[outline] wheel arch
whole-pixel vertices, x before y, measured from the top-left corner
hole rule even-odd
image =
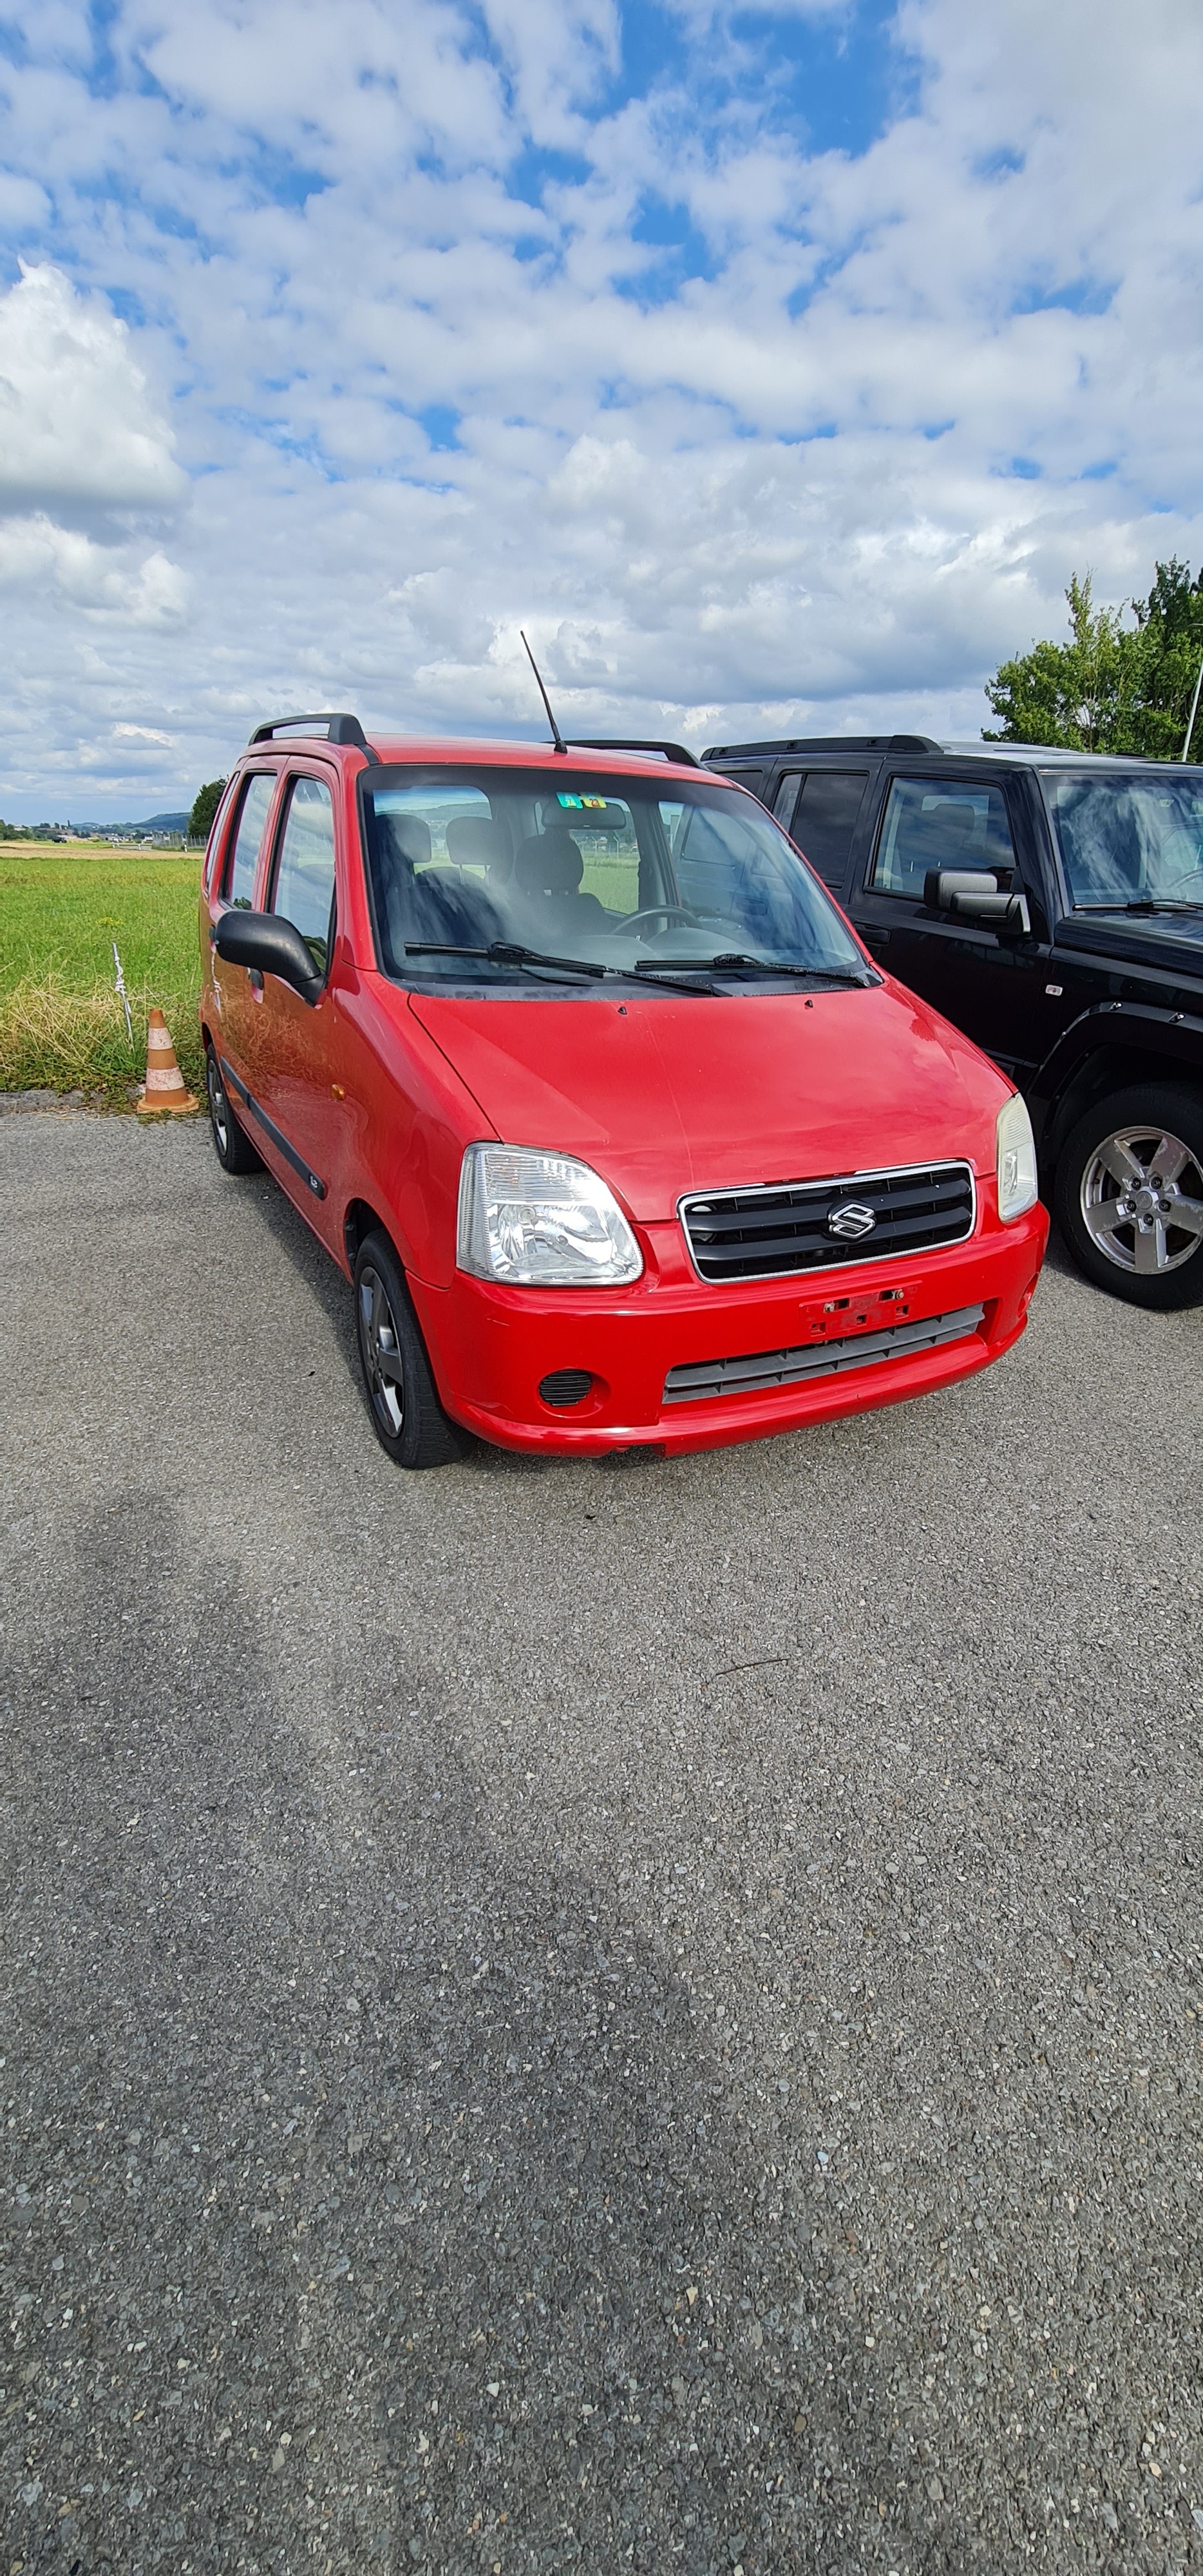
[[[401,1251],[396,1242],[392,1230],[382,1215],[365,1199],[356,1197],[349,1202],[344,1213],[342,1230],[345,1264],[348,1275],[353,1275],[360,1247],[370,1234],[379,1231],[385,1235],[403,1269],[405,1265]]]
[[[1169,1012],[1127,1011],[1120,1004],[1090,1014],[1069,1032],[1042,1069],[1034,1089],[1044,1111],[1040,1123],[1040,1162],[1048,1173],[1054,1170],[1067,1137],[1083,1114],[1108,1094],[1143,1083],[1169,1083],[1195,1091],[1203,1101],[1203,1020]]]

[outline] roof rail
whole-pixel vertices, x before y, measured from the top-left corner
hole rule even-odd
[[[888,754],[941,753],[945,747],[931,738],[911,733],[897,733],[889,736],[839,736],[765,740],[710,747],[701,754],[702,763],[739,756],[788,754],[818,752],[875,752]]]
[[[355,747],[362,751],[371,765],[380,765],[379,756],[368,742],[358,718],[350,713],[324,711],[292,716],[262,723],[253,730],[249,738],[250,746],[271,740],[279,734],[300,729],[311,730],[323,726],[327,742]]]
[[[573,748],[587,748],[601,750],[621,750],[662,754],[669,761],[686,766],[701,766],[697,756],[681,745],[660,739],[608,738],[582,738],[572,737],[571,742]]]

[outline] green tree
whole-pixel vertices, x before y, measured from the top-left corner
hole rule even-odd
[[[1002,722],[983,739],[1174,759],[1179,757],[1203,650],[1203,572],[1193,584],[1189,566],[1174,559],[1158,566],[1148,600],[1124,602],[1119,608],[1094,608],[1090,576],[1072,578],[1067,591],[1071,632],[1069,642],[1040,641],[1026,654],[1003,663],[985,689],[990,706]],[[1203,732],[1202,716],[1191,748]]]
[[[191,840],[207,840],[227,779],[221,778],[202,785],[195,797],[188,820],[187,837]]]

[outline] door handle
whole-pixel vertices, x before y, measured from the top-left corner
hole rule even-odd
[[[889,945],[892,931],[887,927],[874,925],[862,927],[861,935],[867,945],[877,953]]]

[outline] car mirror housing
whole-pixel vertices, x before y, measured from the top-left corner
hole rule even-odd
[[[325,981],[305,940],[293,924],[281,916],[232,907],[224,912],[216,926],[213,944],[221,958],[263,975],[271,974],[292,987],[308,1004],[316,1001]]]
[[[924,884],[924,904],[929,909],[945,913],[954,918],[981,922],[994,928],[999,935],[1025,936],[1030,932],[1030,917],[1025,894],[1000,890],[996,875],[984,871],[928,870]]]

